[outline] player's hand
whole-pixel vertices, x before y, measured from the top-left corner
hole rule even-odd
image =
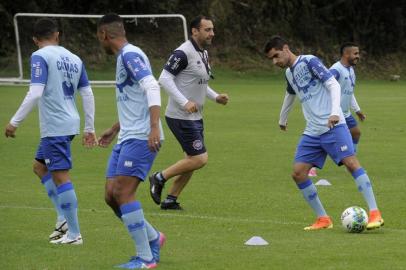
[[[154,127],[152,128],[148,138],[148,145],[151,151],[154,152],[158,152],[161,146],[160,139],[160,131],[159,127]]]
[[[279,124],[280,129],[283,131],[287,131],[287,124],[283,125]]]
[[[229,99],[228,95],[226,94],[219,94],[216,98],[216,102],[220,104],[226,105],[228,103]]]
[[[109,128],[102,133],[98,139],[98,145],[103,148],[108,147],[108,146],[114,139],[118,132],[111,128]]]
[[[9,123],[9,125],[8,123],[5,129],[5,133],[4,133],[6,137],[10,137],[15,138],[15,133],[17,129],[18,128],[14,126]]]
[[[338,124],[340,119],[338,115],[331,115],[328,120],[328,126],[329,128],[333,128],[336,124]]]
[[[187,112],[192,113],[194,113],[198,111],[198,106],[195,102],[191,101],[189,101],[185,104],[184,108]]]
[[[92,148],[97,145],[98,145],[98,143],[96,135],[94,132],[85,132],[83,135],[82,141],[82,145],[83,145],[87,148]]]
[[[364,121],[366,119],[366,115],[364,114],[360,111],[356,112],[356,113],[360,121]]]

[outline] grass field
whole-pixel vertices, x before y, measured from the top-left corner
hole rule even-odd
[[[372,180],[376,196],[386,222],[385,228],[360,234],[348,234],[342,229],[339,219],[342,210],[352,205],[366,206],[351,177],[342,167],[337,167],[329,160],[316,179],[325,178],[333,184],[329,187],[319,187],[319,194],[328,212],[334,220],[335,226],[331,231],[303,232],[303,227],[313,222],[315,217],[302,198],[290,176],[295,146],[304,126],[303,116],[298,102],[290,116],[288,133],[280,132],[277,123],[284,92],[284,82],[281,77],[250,76],[225,74],[214,81],[211,86],[221,92],[228,92],[231,100],[225,108],[208,101],[205,110],[205,135],[210,158],[207,166],[196,173],[180,198],[184,212],[163,212],[149,198],[147,184],[142,185],[138,194],[148,220],[167,235],[167,243],[162,251],[159,269],[369,269],[406,269],[406,221],[405,187],[406,163],[405,155],[406,137],[406,86],[405,82],[359,81],[356,90],[358,102],[367,116],[367,121],[361,124],[362,135],[359,148],[359,158]],[[113,269],[114,265],[126,261],[134,252],[132,242],[124,227],[104,203],[104,171],[111,148],[87,150],[81,147],[79,136],[73,142],[74,168],[71,173],[79,201],[79,215],[84,246],[53,246],[46,240],[54,225],[55,214],[39,180],[32,173],[31,164],[39,139],[37,112],[34,111],[18,130],[16,140],[0,138],[1,189],[0,194],[0,269],[87,269]],[[95,88],[96,108],[96,127],[99,133],[117,120],[113,88]],[[0,123],[3,128],[18,107],[26,92],[26,87],[12,87],[0,86]],[[152,170],[158,170],[183,157],[180,148],[164,124],[167,138]],[[271,244],[264,247],[244,247],[244,242],[254,235],[263,237]]]

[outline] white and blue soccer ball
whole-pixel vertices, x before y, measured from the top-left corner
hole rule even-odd
[[[348,232],[353,233],[359,233],[363,232],[366,228],[368,223],[368,216],[365,210],[360,207],[356,206],[352,206],[344,210],[344,211],[341,216],[341,219],[342,225]]]

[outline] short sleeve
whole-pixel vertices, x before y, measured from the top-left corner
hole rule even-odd
[[[82,69],[81,74],[79,79],[78,88],[86,87],[89,86],[89,83],[87,74],[84,64],[82,64]]]
[[[41,84],[45,85],[47,83],[48,75],[48,66],[44,58],[38,55],[32,55],[31,58],[31,84]]]
[[[182,51],[181,50],[177,50],[172,53],[164,67],[164,69],[170,73],[175,76],[177,75],[183,70],[187,67],[188,63],[187,55]]]
[[[319,79],[323,83],[329,79],[333,76],[330,72],[323,64],[320,60],[320,59],[316,57],[312,57],[308,63],[308,65],[309,69],[314,76]]]
[[[340,76],[340,72],[339,74],[338,70],[334,69],[331,69],[329,70],[331,74],[335,77],[336,80],[339,80]]]
[[[128,72],[130,77],[137,81],[139,81],[145,77],[151,75],[153,75],[141,55],[135,52],[128,52],[123,55],[123,63],[125,67]]]

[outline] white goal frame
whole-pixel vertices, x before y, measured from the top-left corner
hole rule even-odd
[[[65,18],[100,18],[104,16],[104,15],[75,14],[63,14],[41,13],[16,13],[13,19],[17,53],[18,70],[19,76],[12,78],[0,78],[0,83],[16,83],[14,84],[28,83],[31,81],[23,78],[23,67],[20,43],[19,31],[17,19],[19,17],[42,17]],[[150,19],[159,18],[180,18],[182,21],[185,41],[188,40],[188,33],[187,28],[186,19],[183,15],[179,14],[144,14],[140,15],[120,15],[120,17],[125,18],[135,19],[142,18],[152,18]],[[115,81],[110,81],[94,80],[89,82],[92,84],[108,85],[115,84]]]

